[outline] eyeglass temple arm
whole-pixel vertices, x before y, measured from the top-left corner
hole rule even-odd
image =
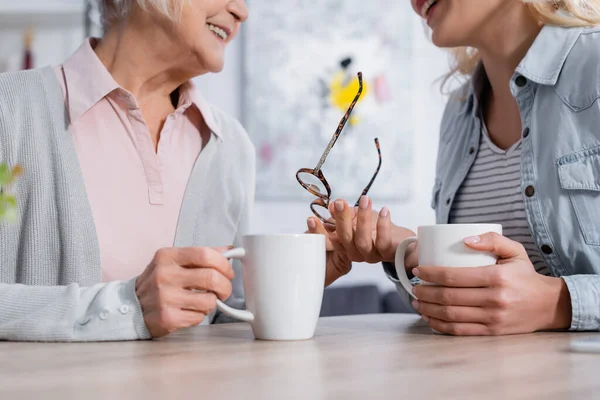
[[[317,174],[320,170],[332,148],[335,144],[341,133],[353,109],[361,95],[363,90],[362,72],[358,72],[359,88],[358,92],[351,104],[346,113],[342,118],[339,124],[337,129],[320,159],[313,171]]]
[[[359,202],[361,197],[367,194],[375,180],[380,170],[382,164],[382,160],[380,147],[379,143],[378,138],[375,138],[374,140],[379,157],[378,167],[377,168],[375,172],[367,186],[366,186],[361,194],[355,204],[355,208],[359,206]]]

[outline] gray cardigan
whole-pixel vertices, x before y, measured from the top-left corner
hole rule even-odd
[[[24,173],[11,189],[18,199],[18,217],[16,223],[0,222],[0,340],[39,341],[81,341],[146,339],[150,337],[135,292],[135,280],[102,283],[100,256],[94,223],[68,122],[63,94],[53,69],[46,69],[0,74],[0,162],[23,165]],[[184,196],[177,228],[174,247],[235,245],[248,226],[249,213],[253,206],[255,175],[255,152],[247,134],[238,122],[213,107],[214,118],[223,130],[222,139],[213,135],[196,161]],[[227,303],[236,307],[244,306],[240,265],[234,261],[236,277],[233,283],[233,293]],[[209,318],[212,323],[221,321],[225,317],[217,312]]]

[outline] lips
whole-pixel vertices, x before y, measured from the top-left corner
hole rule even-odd
[[[419,14],[423,8],[423,7],[427,0],[417,0],[416,3],[416,9]]]
[[[224,25],[219,24],[207,21],[208,24],[213,25],[223,30],[228,35],[226,36],[230,36],[233,30]]]
[[[428,18],[429,16],[429,12],[438,2],[438,0],[417,0],[418,12],[421,16],[423,18]]]

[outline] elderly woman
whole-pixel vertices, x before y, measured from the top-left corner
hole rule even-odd
[[[88,40],[59,67],[0,75],[0,161],[23,166],[24,174],[12,189],[18,200],[19,211],[16,223],[0,223],[0,340],[72,341],[148,339],[196,324],[223,321],[222,315],[214,311],[217,298],[236,304],[243,301],[240,277],[221,253],[245,231],[254,195],[254,150],[240,123],[204,101],[190,81],[194,76],[223,69],[225,49],[249,14],[243,0],[186,1],[182,0],[100,0],[106,34],[102,40]]]

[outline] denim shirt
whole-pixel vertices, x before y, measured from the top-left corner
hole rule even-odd
[[[572,300],[572,317],[571,330],[600,330],[600,28],[563,28],[546,26],[542,30],[511,78],[510,89],[518,104],[522,123],[521,187],[528,222],[532,236],[553,276],[560,277],[566,282]],[[437,223],[447,224],[454,198],[475,159],[480,139],[481,127],[478,98],[484,68],[479,67],[469,82],[450,97],[442,120],[432,206],[435,210]],[[391,273],[390,265],[384,267],[403,296],[407,294]]]

